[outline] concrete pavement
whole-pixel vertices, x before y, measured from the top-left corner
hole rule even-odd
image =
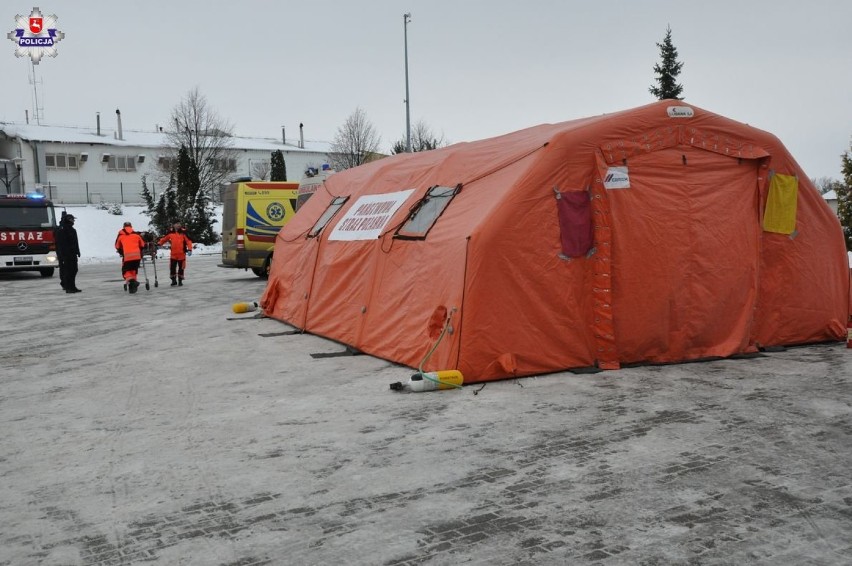
[[[634,368],[591,375],[560,374],[468,386],[458,391],[405,394],[389,391],[388,383],[407,379],[412,370],[369,356],[312,357],[341,352],[343,346],[312,335],[285,333],[293,329],[276,321],[231,314],[232,303],[259,298],[265,283],[247,272],[217,268],[215,256],[190,257],[186,287],[169,288],[165,261],[158,262],[160,286],[131,296],[122,292],[118,264],[80,266],[80,294],[62,294],[57,278],[43,279],[36,274],[1,275],[0,372],[0,565],[114,565],[135,564],[247,566],[265,564],[572,564],[639,565],[693,564],[833,565],[852,564],[852,352],[842,344],[803,346],[748,359]]]

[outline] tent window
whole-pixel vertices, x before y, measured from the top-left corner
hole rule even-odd
[[[350,198],[349,197],[334,197],[328,207],[323,213],[306,236],[310,238],[317,237],[322,230],[336,214],[347,200]]]
[[[426,194],[412,209],[407,220],[396,232],[394,237],[404,239],[424,239],[448,205],[461,188],[460,184],[455,187],[435,186],[429,189]]]

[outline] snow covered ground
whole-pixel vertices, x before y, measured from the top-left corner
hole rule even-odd
[[[58,280],[30,272],[0,274],[0,431],[0,565],[172,566],[318,564],[449,565],[570,564],[849,565],[852,524],[852,352],[842,343],[813,345],[741,359],[627,368],[596,374],[558,373],[431,393],[397,394],[388,384],[409,378],[413,370],[367,355],[348,355],[343,346],[270,319],[232,313],[234,302],[258,299],[267,282],[244,270],[219,268],[216,255],[192,255],[185,287],[164,286],[164,263],[159,287],[124,293],[116,254],[107,262],[80,266],[79,294],[62,293]],[[85,211],[80,220],[82,235],[103,219],[107,244],[122,222],[116,216]]]
[[[119,262],[120,258],[115,251],[114,244],[117,233],[122,228],[125,221],[130,221],[136,231],[144,231],[149,229],[149,218],[142,212],[146,209],[141,206],[123,206],[121,215],[112,214],[108,211],[99,209],[93,205],[84,206],[72,205],[56,206],[57,222],[63,209],[75,216],[75,227],[77,231],[81,253],[80,263],[85,264],[111,262]],[[205,246],[199,243],[194,249],[194,254],[217,254],[221,252],[221,245]],[[222,207],[220,206],[215,209],[216,218],[215,231],[219,232],[221,228]],[[168,252],[160,249],[160,257],[166,257]]]
[[[76,216],[83,260],[77,282],[83,293],[64,294],[57,279],[30,272],[0,273],[0,384],[0,565],[141,564],[161,565],[260,564],[835,564],[850,563],[852,435],[852,351],[841,342],[800,347],[742,358],[696,363],[630,367],[598,374],[557,373],[433,393],[399,394],[388,384],[409,378],[413,370],[369,355],[353,355],[341,345],[270,319],[232,312],[233,303],[259,299],[268,282],[242,269],[220,269],[218,256],[195,253],[189,262],[186,286],[169,287],[165,262],[151,285],[132,296],[124,292],[113,240],[125,220],[141,231],[149,227],[140,207],[125,207],[122,216],[83,206],[66,208]]]

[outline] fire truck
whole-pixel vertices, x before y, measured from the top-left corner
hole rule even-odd
[[[42,277],[52,277],[58,264],[55,242],[56,218],[52,202],[38,193],[23,195],[0,195],[0,273],[14,271],[38,271]]]

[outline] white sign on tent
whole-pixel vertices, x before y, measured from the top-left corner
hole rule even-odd
[[[414,191],[414,188],[393,193],[361,196],[338,222],[327,239],[348,241],[374,239],[378,238],[396,212],[400,207]]]

